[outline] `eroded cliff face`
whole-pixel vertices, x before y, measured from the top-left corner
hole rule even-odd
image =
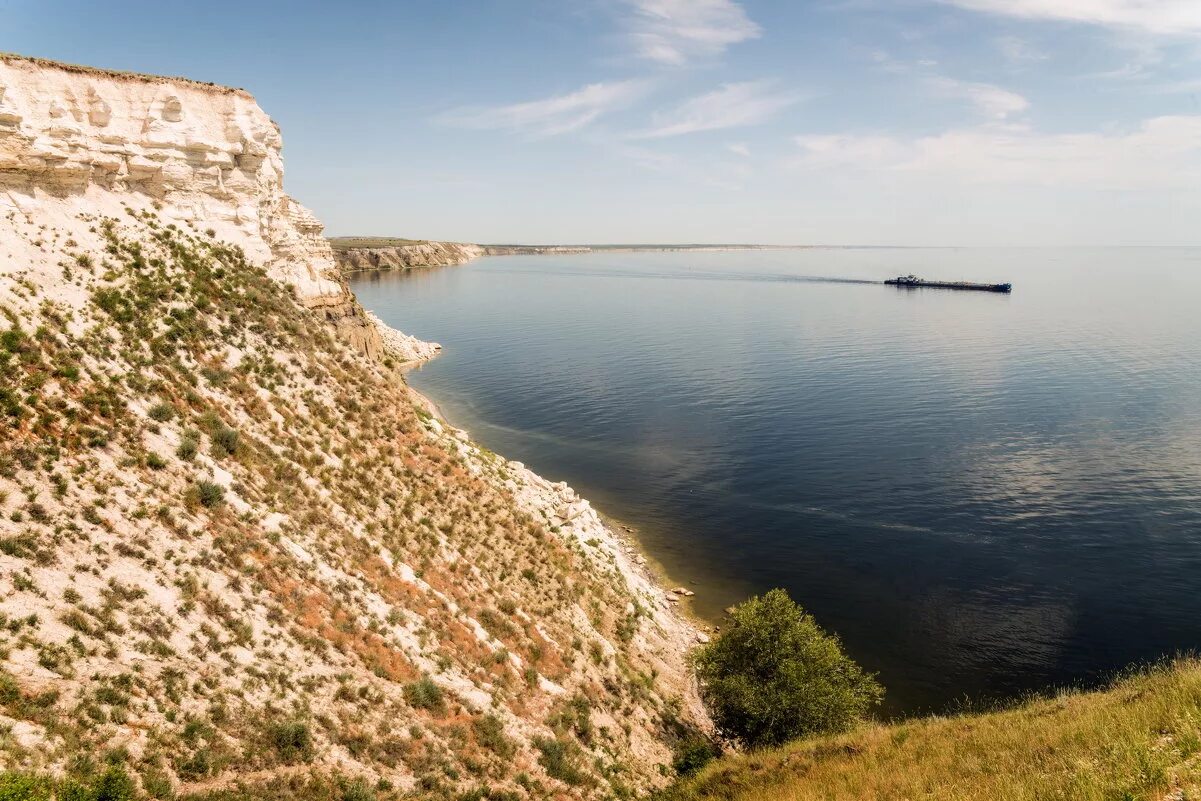
[[[376,269],[399,270],[463,264],[486,253],[486,249],[478,245],[429,241],[390,247],[372,247],[339,249],[335,251],[336,262],[344,273]]]
[[[318,223],[281,191],[278,131],[245,93],[194,84],[3,60],[0,64],[0,408],[0,768],[97,782],[106,760],[147,795],[183,798],[243,785],[238,798],[379,798],[626,798],[667,780],[674,745],[705,720],[685,662],[688,646],[702,637],[642,568],[638,554],[570,489],[490,453],[438,419],[371,350],[422,346],[376,328],[336,275]],[[334,337],[323,315],[360,326],[366,336]]]
[[[284,192],[280,129],[245,91],[174,78],[159,78],[60,65],[51,62],[0,56],[0,216],[74,224],[80,213],[113,215],[152,208],[164,220],[211,233],[212,238],[238,245],[253,263],[265,265],[272,277],[293,286],[300,303],[326,316],[358,350],[377,356],[381,350],[380,335],[355,302],[338,271],[320,221]],[[16,237],[0,235],[0,254],[15,261],[44,262],[47,252]]]

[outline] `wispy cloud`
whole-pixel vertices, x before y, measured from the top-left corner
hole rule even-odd
[[[507,105],[462,107],[448,111],[435,118],[436,122],[448,126],[491,130],[504,129],[536,136],[552,136],[579,130],[589,125],[601,116],[626,106],[642,97],[649,91],[651,84],[645,80],[625,81],[589,84],[573,92],[542,99]]]
[[[1140,29],[1159,34],[1180,34],[1201,35],[1201,3],[1196,0],[939,0],[966,9],[1022,18],[1071,21],[1115,27]]]
[[[744,143],[731,143],[726,145],[726,149],[733,154],[746,158],[750,157],[751,152],[748,146]]]
[[[998,49],[1009,63],[1015,65],[1025,65],[1047,60],[1049,55],[1035,47],[1028,41],[1016,36],[1007,35],[998,37],[995,42]]]
[[[1018,184],[1057,187],[1071,186],[1098,189],[1131,189],[1193,187],[1201,180],[1201,115],[1155,117],[1126,132],[1045,134],[1021,126],[994,125],[952,130],[933,136],[910,139],[873,135],[799,136],[795,141],[800,151],[789,166],[811,170],[837,168],[841,174],[878,172],[977,183]]]
[[[631,43],[636,53],[641,57],[664,64],[679,66],[695,59],[719,55],[732,45],[761,36],[762,29],[749,18],[742,6],[731,0],[622,0],[632,13],[626,22]]]
[[[673,109],[655,114],[650,128],[630,135],[630,139],[650,139],[671,137],[697,132],[750,126],[763,123],[784,109],[798,102],[802,98],[796,92],[776,91],[768,80],[747,82],[724,84],[717,89],[682,102]]]
[[[789,166],[807,168],[848,167],[865,169],[893,167],[904,159],[909,150],[899,139],[881,135],[836,134],[832,135],[810,135],[794,137],[801,154],[789,161]]]
[[[963,99],[973,105],[979,112],[992,119],[1002,120],[1014,114],[1024,111],[1029,108],[1029,101],[1021,95],[990,84],[967,82],[945,77],[931,78],[931,83],[937,91],[947,96]]]
[[[966,101],[987,117],[999,120],[1029,109],[1029,101],[1021,95],[992,84],[966,81],[939,74],[936,70],[937,62],[929,59],[910,61],[895,59],[887,51],[877,50],[869,53],[870,60],[887,73],[905,77],[907,84],[920,81],[922,86],[937,95]]]

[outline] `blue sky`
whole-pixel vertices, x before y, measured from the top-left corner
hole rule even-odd
[[[331,234],[376,234],[486,242],[747,242],[817,244],[1201,244],[1201,0],[524,0],[373,2],[153,2],[146,0],[0,0],[0,49],[98,66],[186,76],[246,87],[283,127],[288,190],[325,220]]]

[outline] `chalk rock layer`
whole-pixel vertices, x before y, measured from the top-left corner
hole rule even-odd
[[[430,241],[389,247],[371,247],[342,249],[335,252],[336,261],[343,271],[348,272],[377,269],[394,270],[405,270],[419,268],[463,264],[486,253],[485,248],[480,245]]]
[[[187,80],[136,75],[0,55],[0,218],[21,215],[25,220],[50,219],[78,226],[80,214],[119,216],[153,206],[161,219],[205,232],[241,247],[251,261],[265,266],[275,278],[292,286],[303,304],[326,317],[357,349],[375,357],[383,350],[380,335],[348,292],[318,219],[284,192],[280,129],[246,91]],[[35,266],[46,254],[26,240],[0,234],[0,257]]]

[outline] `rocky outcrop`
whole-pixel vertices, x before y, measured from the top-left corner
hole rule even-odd
[[[486,253],[486,249],[478,245],[430,241],[386,247],[355,247],[335,250],[336,262],[344,273],[378,269],[389,270],[407,270],[417,268],[463,264]]]
[[[211,237],[238,245],[252,262],[265,265],[275,278],[292,286],[301,303],[325,316],[359,351],[378,356],[382,347],[381,338],[345,285],[323,233],[320,221],[283,191],[282,139],[278,127],[245,91],[177,78],[163,78],[64,65],[33,59],[0,55],[0,216],[73,220],[81,213],[115,216],[151,210],[170,223],[208,232]],[[13,259],[42,261],[46,252],[9,236],[0,242]]]
[[[488,245],[484,247],[485,255],[501,256],[508,255],[543,255],[566,254],[578,254],[595,252],[595,248],[586,246],[556,245],[552,246],[522,245]]]
[[[380,335],[385,353],[402,364],[427,361],[438,355],[441,350],[441,344],[425,341],[391,328],[373,313],[368,311],[366,315]]]

